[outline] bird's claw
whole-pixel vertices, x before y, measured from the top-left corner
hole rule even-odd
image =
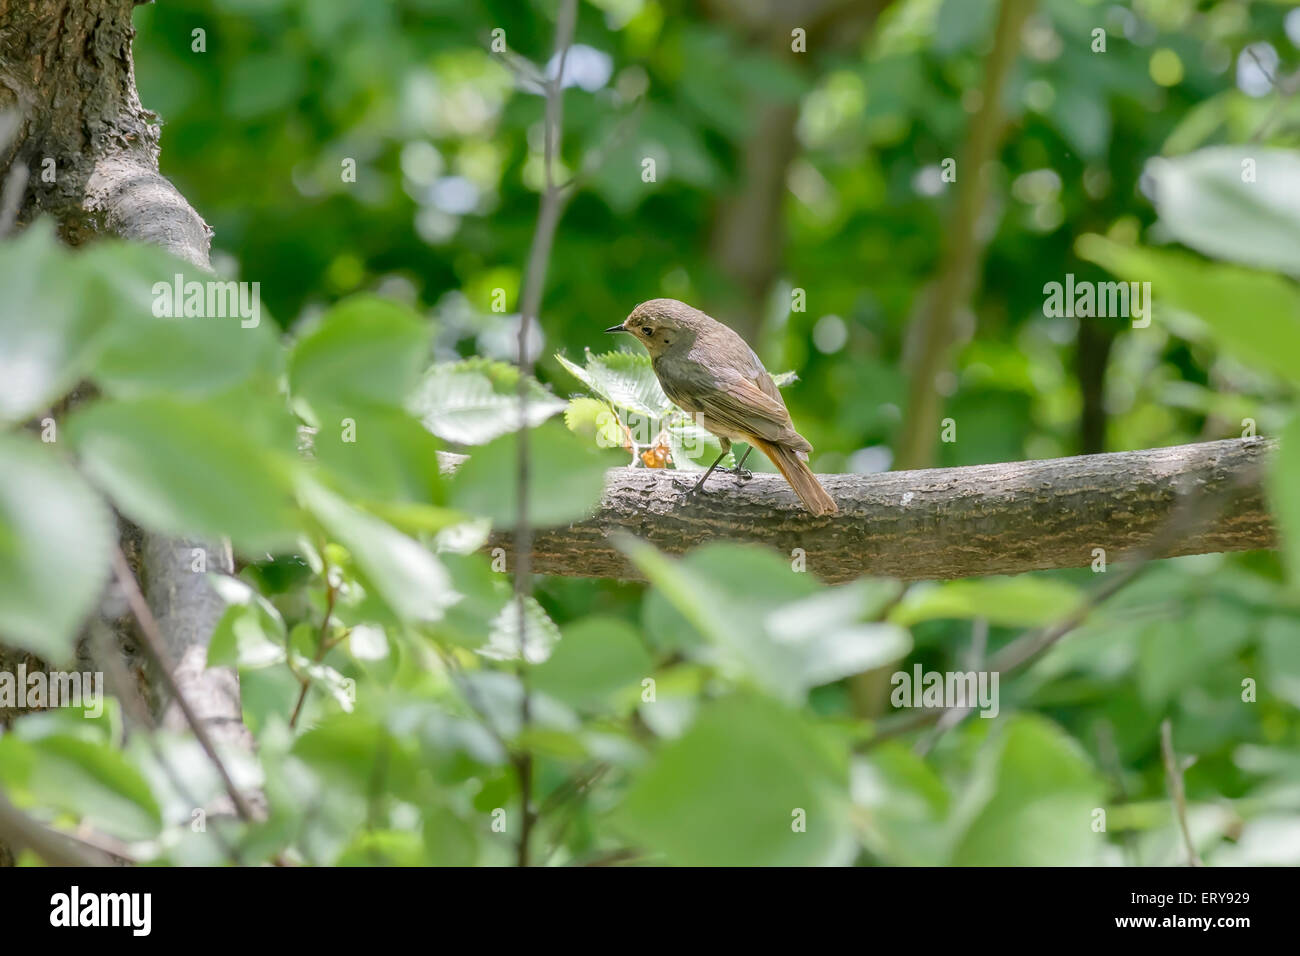
[[[748,481],[752,479],[753,475],[752,471],[742,468],[736,467],[734,468],[720,469],[725,471],[741,481]]]
[[[675,478],[673,478],[670,483],[674,487],[680,490],[685,490],[687,497],[693,496],[700,490],[700,486],[697,482]]]

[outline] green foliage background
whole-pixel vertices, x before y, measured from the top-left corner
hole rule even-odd
[[[627,542],[649,584],[539,578],[522,662],[508,578],[480,548],[489,527],[513,521],[514,310],[537,211],[542,98],[521,88],[488,43],[498,27],[515,53],[545,64],[553,38],[553,3],[425,0],[362,4],[331,0],[179,0],[137,10],[136,71],[142,100],[163,119],[162,169],[215,229],[214,263],[225,275],[262,283],[264,323],[154,318],[150,287],[183,268],[152,250],[107,243],[69,253],[41,223],[0,248],[0,637],[65,666],[107,580],[115,510],[153,532],[232,539],[241,571],[213,581],[227,604],[208,662],[238,666],[256,757],[228,757],[269,800],[265,823],[220,825],[246,862],[504,864],[517,859],[522,761],[533,782],[532,862],[650,861],[689,864],[1161,864],[1184,860],[1159,751],[1162,719],[1186,756],[1190,828],[1208,863],[1300,864],[1300,614],[1287,567],[1300,568],[1300,426],[1291,425],[1300,373],[1299,97],[1240,88],[1248,44],[1270,44],[1275,79],[1300,67],[1300,25],[1285,2],[1040,2],[1004,96],[1010,127],[997,161],[984,264],[945,407],[960,440],[941,445],[942,465],[962,465],[1234,437],[1292,432],[1272,481],[1287,554],[1208,555],[1159,563],[1029,669],[1003,679],[999,717],[967,720],[920,754],[916,735],[876,743],[879,722],[856,717],[847,678],[903,658],[902,669],[964,670],[976,622],[988,622],[990,650],[1063,614],[1100,580],[1090,570],[912,586],[870,579],[828,589],[780,556],[716,543],[676,560]],[[637,302],[665,294],[726,314],[746,297],[717,254],[716,223],[741,182],[760,108],[784,103],[799,112],[776,279],[746,331],[770,369],[796,372],[784,396],[821,472],[883,470],[901,424],[909,321],[938,266],[951,195],[939,165],[960,153],[996,10],[992,0],[899,0],[862,41],[796,58],[774,55],[739,26],[678,1],[594,0],[581,4],[576,38],[594,88],[567,89],[565,171],[600,153],[560,225],[543,302],[533,420],[533,520],[562,525],[592,507],[605,468],[628,462],[610,417],[658,400],[637,359],[584,357]],[[216,777],[188,735],[122,736],[123,711],[113,701],[101,721],[62,709],[22,715],[0,737],[0,784],[18,802],[62,827],[85,823],[126,843],[135,858],[174,864],[223,862],[220,843],[191,827],[193,805],[220,792]],[[1158,301],[1151,324],[1044,316],[1044,284],[1076,279],[1151,281]],[[82,379],[98,390],[42,444],[40,419]],[[439,475],[438,450],[472,451],[453,478]],[[668,443],[679,468],[708,453],[682,451],[682,430]],[[191,793],[180,794],[162,762],[181,767]],[[641,157],[658,158],[658,182],[642,182]],[[806,291],[807,311],[790,311],[791,289]]]

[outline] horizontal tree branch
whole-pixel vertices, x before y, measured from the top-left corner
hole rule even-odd
[[[780,475],[761,473],[747,481],[716,473],[701,494],[689,499],[681,486],[685,473],[654,469],[611,469],[602,500],[593,517],[567,527],[537,531],[531,558],[537,573],[636,580],[640,576],[615,546],[618,534],[632,534],[673,555],[713,541],[758,543],[795,557],[801,548],[808,571],[833,584],[867,574],[914,579],[943,579],[1091,565],[1102,548],[1107,562],[1119,561],[1150,548],[1184,494],[1226,495],[1222,505],[1159,554],[1165,556],[1271,548],[1277,540],[1260,481],[1275,443],[1265,439],[1242,439],[1067,458],[864,475],[823,475],[818,477],[840,506],[840,514],[818,518],[806,513]],[[494,533],[487,547],[512,549],[509,533]]]

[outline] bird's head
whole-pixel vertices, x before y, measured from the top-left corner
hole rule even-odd
[[[646,301],[635,307],[624,322],[606,329],[607,333],[627,332],[643,343],[652,356],[658,356],[672,346],[693,340],[709,319],[705,314],[675,299],[660,298]]]

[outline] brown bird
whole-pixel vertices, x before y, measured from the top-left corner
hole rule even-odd
[[[795,430],[778,388],[756,354],[736,332],[710,316],[678,300],[663,298],[640,303],[623,323],[604,331],[630,333],[644,344],[651,356],[653,369],[667,397],[683,409],[696,414],[698,423],[720,439],[722,452],[689,493],[696,493],[730,450],[732,440],[745,441],[749,446],[734,472],[740,474],[750,451],[756,446],[772,461],[813,515],[835,514],[839,508],[805,463],[813,447]]]

